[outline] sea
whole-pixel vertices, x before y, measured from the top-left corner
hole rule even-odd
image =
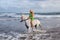
[[[20,33],[26,33],[27,30],[27,28],[25,27],[25,22],[20,22],[21,18],[20,17],[21,17],[21,15],[26,15],[29,16],[29,13],[26,13],[26,14],[25,13],[0,13],[0,40],[16,40],[16,39],[13,38],[19,37],[18,36]],[[44,15],[44,14],[43,15],[38,13],[35,14],[35,19],[37,19],[40,20],[41,24],[42,25],[43,29],[48,30],[52,29],[52,28],[58,28],[58,27],[60,28],[60,15],[53,15],[51,14],[51,15]],[[48,40],[50,40],[49,38]],[[58,29],[55,29],[58,30]],[[18,39],[17,40],[18,40]],[[53,40],[54,40],[54,39]]]

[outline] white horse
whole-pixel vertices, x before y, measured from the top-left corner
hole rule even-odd
[[[26,20],[28,17],[29,16],[23,15],[21,17],[21,21],[19,22],[21,22],[25,21],[25,25],[27,29],[27,32],[29,28],[31,28],[30,19]],[[39,20],[38,19],[34,19],[36,20],[33,20],[33,25],[36,29],[37,31],[37,27],[40,27],[42,31],[42,29],[41,24]],[[32,29],[30,29],[30,30],[31,30]]]

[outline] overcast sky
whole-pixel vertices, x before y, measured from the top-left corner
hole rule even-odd
[[[34,12],[43,12],[41,13],[50,12],[60,12],[60,0],[0,0],[0,12],[25,12],[23,13],[28,12],[29,12],[30,9],[34,10]]]

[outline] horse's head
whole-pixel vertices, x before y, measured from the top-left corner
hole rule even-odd
[[[21,18],[21,22],[22,22],[28,18],[28,16],[24,15],[22,15]]]

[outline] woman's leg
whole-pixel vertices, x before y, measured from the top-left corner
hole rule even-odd
[[[30,23],[32,28],[35,26],[33,26],[33,22],[32,19]]]
[[[33,31],[33,26],[34,28],[33,23],[33,21],[31,19],[30,25],[31,23],[32,33]]]

